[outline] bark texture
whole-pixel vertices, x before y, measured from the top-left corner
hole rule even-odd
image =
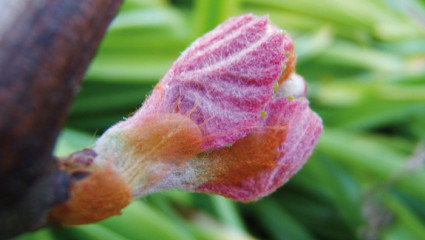
[[[46,217],[53,206],[63,202],[68,198],[69,175],[59,169],[52,152],[58,133],[63,126],[73,100],[79,89],[82,77],[95,53],[108,25],[122,4],[122,0],[1,0],[0,4],[0,239],[7,239],[24,232],[34,230],[46,224]]]

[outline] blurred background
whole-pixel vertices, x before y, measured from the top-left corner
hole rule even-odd
[[[308,97],[312,108],[324,119],[325,129],[313,156],[300,172],[274,194],[255,203],[241,204],[218,196],[170,191],[151,195],[135,202],[123,211],[123,215],[95,224],[75,227],[49,228],[21,236],[18,240],[85,239],[111,240],[116,239],[181,240],[254,239],[387,239],[425,239],[425,0],[172,0],[126,0],[119,14],[110,27],[96,58],[88,71],[80,93],[73,107],[66,126],[57,145],[56,154],[62,156],[89,145],[107,128],[136,110],[156,83],[166,72],[172,63],[191,42],[230,17],[250,12],[259,15],[268,14],[273,23],[286,30],[293,37],[298,58],[297,70],[309,83]]]

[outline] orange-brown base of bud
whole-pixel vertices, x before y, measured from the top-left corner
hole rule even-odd
[[[71,198],[63,204],[58,206],[51,212],[50,216],[51,222],[62,225],[75,225],[86,224],[99,221],[115,215],[119,215],[122,209],[130,203],[133,195],[132,190],[121,175],[110,166],[103,169],[95,170],[87,177],[72,184],[71,189]]]

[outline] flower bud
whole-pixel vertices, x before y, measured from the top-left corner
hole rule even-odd
[[[322,131],[322,120],[309,107],[309,103],[305,98],[306,86],[304,79],[295,73],[296,55],[291,37],[271,24],[267,16],[255,18],[251,13],[230,19],[192,43],[174,63],[139,110],[132,116],[108,129],[96,142],[94,150],[97,154],[92,165],[96,166],[87,179],[76,184],[75,198],[80,194],[90,194],[86,185],[97,186],[92,190],[102,192],[102,188],[119,187],[114,194],[121,194],[124,200],[131,191],[133,198],[166,189],[175,188],[187,191],[215,193],[240,201],[253,201],[273,192],[301,168],[312,152]],[[99,181],[109,182],[104,187]],[[103,177],[103,174],[110,174],[111,178]],[[96,198],[106,196],[94,194]]]

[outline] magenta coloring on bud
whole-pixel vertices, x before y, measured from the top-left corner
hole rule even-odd
[[[111,127],[96,142],[94,150],[97,154],[91,168],[98,172],[113,173],[116,177],[115,184],[125,181],[134,198],[165,189],[175,188],[188,191],[215,193],[240,201],[254,201],[273,192],[301,168],[311,154],[322,131],[322,119],[309,108],[309,103],[305,96],[307,87],[304,79],[295,73],[296,56],[292,39],[284,32],[271,24],[267,16],[255,18],[251,13],[230,19],[192,43],[174,63],[139,110],[131,117]],[[83,192],[89,183],[85,183],[78,191]],[[96,175],[98,184],[103,175]],[[74,223],[76,216],[72,215]]]
[[[285,182],[300,169],[312,152],[322,130],[322,121],[309,107],[309,103],[305,98],[306,84],[303,78],[294,72],[296,57],[292,40],[285,32],[270,24],[267,16],[255,18],[251,13],[230,19],[191,44],[174,63],[143,105],[133,116],[109,129],[98,141],[95,148],[99,155],[99,161],[112,161],[127,178],[137,197],[163,189],[176,188],[188,191],[198,191],[216,193],[241,201],[252,201],[269,194]],[[192,143],[179,141],[178,139],[190,139]],[[186,134],[180,129],[189,129]]]

